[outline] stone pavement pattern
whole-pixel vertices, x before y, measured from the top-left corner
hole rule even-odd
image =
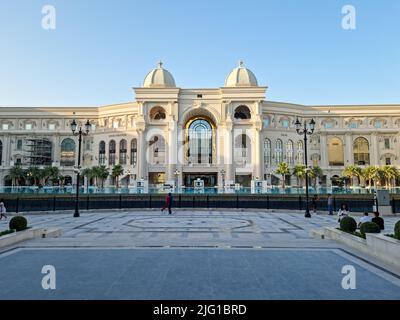
[[[337,216],[315,215],[310,219],[305,219],[301,213],[268,213],[260,210],[238,211],[177,211],[172,216],[155,211],[139,211],[99,213],[93,212],[82,212],[80,218],[72,218],[72,214],[28,215],[29,225],[36,227],[60,227],[63,231],[63,237],[55,239],[42,239],[31,241],[26,245],[41,246],[69,246],[132,247],[176,246],[201,247],[239,246],[254,247],[294,246],[296,247],[329,245],[328,241],[318,241],[310,238],[309,233],[311,229],[319,229],[325,226],[337,226]],[[386,224],[388,232],[392,232],[394,223],[398,218],[386,218]],[[0,230],[7,228],[3,220],[0,224]]]
[[[324,215],[314,215],[312,219],[306,219],[299,213],[264,212],[260,210],[234,211],[178,211],[172,216],[155,211],[116,211],[104,213],[82,212],[81,218],[73,218],[71,213],[27,216],[31,227],[61,227],[64,233],[60,238],[36,239],[23,243],[17,248],[0,254],[0,269],[2,273],[2,297],[8,299],[246,299],[400,299],[400,274],[390,273],[381,266],[369,263],[367,257],[361,257],[332,241],[311,239],[309,235],[310,230],[338,224],[335,217]],[[46,264],[54,265],[57,272],[57,290],[47,292],[41,288],[41,268]],[[341,286],[343,265],[354,265],[357,271],[357,290],[344,290]],[[390,233],[397,218],[386,218],[387,229]],[[7,222],[1,221],[0,230],[5,229]]]

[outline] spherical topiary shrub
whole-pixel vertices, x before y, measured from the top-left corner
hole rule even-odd
[[[370,222],[366,222],[361,224],[360,231],[363,236],[365,236],[366,233],[380,233],[380,228],[376,223]]]
[[[394,231],[394,235],[396,239],[400,240],[400,220],[395,224]]]
[[[345,217],[341,219],[340,224],[340,229],[346,232],[355,232],[357,228],[357,224],[354,218],[350,217]]]
[[[27,229],[27,221],[25,217],[21,216],[16,216],[12,218],[9,223],[9,229],[11,230],[22,231],[26,229]]]

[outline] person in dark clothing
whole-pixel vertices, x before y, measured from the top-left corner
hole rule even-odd
[[[334,203],[333,200],[334,202],[332,195],[330,194],[328,194],[327,202],[328,206],[329,215],[333,215],[333,207]]]
[[[312,199],[312,204],[313,212],[316,213],[317,209],[317,204],[318,198],[316,194],[315,193]]]
[[[160,210],[163,211],[167,208],[168,208],[169,214],[172,214],[172,206],[173,198],[171,193],[168,193],[168,196],[167,194],[165,202],[164,207]]]
[[[379,212],[375,212],[374,214],[375,216],[376,217],[372,218],[372,222],[376,223],[380,228],[380,230],[384,230],[385,229],[384,226],[384,219],[379,216],[380,215]]]

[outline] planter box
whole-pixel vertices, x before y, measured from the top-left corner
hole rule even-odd
[[[367,234],[367,245],[370,249],[372,254],[382,260],[393,265],[400,266],[400,240],[395,239],[381,234]]]
[[[396,267],[400,267],[400,241],[383,235],[384,234],[366,234],[366,239],[361,238],[331,227],[326,227],[324,230],[324,237],[330,239],[334,240],[351,248],[372,256]]]
[[[18,232],[5,235],[0,237],[0,248],[1,248],[13,245],[23,241],[30,240],[35,238],[58,237],[61,235],[61,230],[56,228],[45,229],[43,228],[38,228],[36,229],[30,229]]]
[[[368,252],[367,243],[366,239],[361,238],[342,231],[332,227],[327,227],[325,228],[324,229],[324,237],[330,239],[335,240],[352,248],[363,252]]]

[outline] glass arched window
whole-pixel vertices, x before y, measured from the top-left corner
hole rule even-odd
[[[362,137],[358,137],[360,138],[355,139],[353,146],[354,162],[354,164],[359,165],[369,165],[370,163],[369,143],[367,139]]]
[[[150,119],[153,120],[162,120],[166,119],[166,115],[165,110],[161,107],[155,107],[151,110],[150,115]]]
[[[276,142],[275,151],[275,160],[276,164],[283,162],[283,145],[282,140],[278,139]]]
[[[124,139],[120,141],[119,146],[119,164],[124,165],[126,165],[127,161],[127,141]]]
[[[243,105],[239,106],[235,109],[234,116],[235,119],[245,120],[247,119],[251,119],[251,114],[250,110],[247,106]]]
[[[337,138],[333,138],[329,140],[328,146],[328,150],[329,166],[343,166],[344,164],[344,152],[343,143],[341,139]]]
[[[212,127],[208,121],[204,119],[197,119],[192,122],[189,126],[188,131],[188,145],[189,145],[187,153],[189,163],[196,164],[211,164],[213,159],[212,132]]]
[[[104,165],[105,163],[106,145],[104,141],[103,141],[102,140],[99,144],[99,163],[100,165]]]
[[[137,139],[132,139],[131,144],[131,149],[130,164],[134,167],[136,166],[137,162]]]
[[[109,143],[109,165],[115,165],[116,146],[116,142],[113,140],[112,139]]]
[[[149,141],[149,145],[150,159],[151,164],[164,164],[165,162],[165,141],[163,137],[158,135],[156,135]]]
[[[236,163],[241,164],[246,164],[251,163],[251,141],[249,137],[245,134],[241,134],[235,137],[235,159]]]
[[[288,140],[286,144],[286,154],[287,162],[289,166],[293,166],[294,164],[294,146],[292,141],[290,140]]]
[[[61,155],[60,162],[61,166],[74,166],[75,164],[75,141],[69,138],[62,140],[61,147],[61,152],[60,157]]]
[[[297,143],[297,164],[302,165],[304,165],[304,148],[303,141],[299,140]]]
[[[264,166],[266,167],[270,167],[271,165],[271,142],[267,137],[264,141]]]

